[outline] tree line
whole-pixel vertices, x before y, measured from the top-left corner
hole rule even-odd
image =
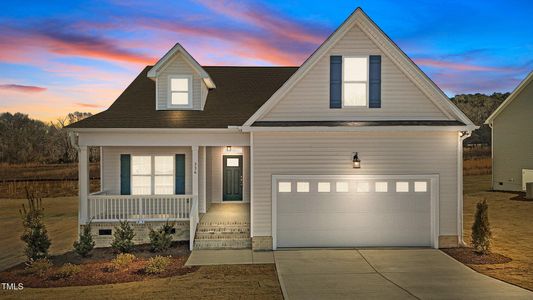
[[[70,143],[68,134],[65,127],[70,124],[91,116],[91,113],[83,112],[78,112],[70,113],[66,116],[55,121],[46,123],[42,121],[30,118],[27,114],[19,113],[12,114],[8,112],[0,114],[0,163],[14,164],[31,163],[71,163],[77,161],[77,151]],[[90,156],[90,161],[98,161],[98,148],[91,149]]]

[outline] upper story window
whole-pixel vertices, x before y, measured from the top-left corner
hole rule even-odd
[[[343,76],[342,101],[344,107],[360,107],[358,106],[366,107],[368,103],[368,76],[369,72],[368,65],[368,57],[343,57]]]
[[[169,107],[192,107],[192,76],[184,75],[169,76]]]

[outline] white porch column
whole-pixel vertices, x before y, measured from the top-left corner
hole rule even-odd
[[[79,186],[79,224],[88,224],[88,202],[89,186],[89,182],[88,151],[87,146],[79,146],[78,156],[79,164],[78,184]]]
[[[201,151],[202,159],[201,169],[202,175],[202,183],[203,181],[202,188],[202,199],[200,199],[200,212],[202,213],[206,213],[206,197],[207,199],[206,190],[206,167],[207,163],[206,150],[206,146],[203,146]]]
[[[198,184],[199,186],[199,179],[198,175],[199,171],[198,154],[198,151],[199,147],[197,146],[192,146],[192,194],[196,197],[198,197],[198,193],[199,189]]]

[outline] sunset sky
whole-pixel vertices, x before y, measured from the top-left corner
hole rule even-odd
[[[15,1],[5,2],[0,12],[0,112],[24,112],[35,118],[48,121],[74,111],[98,112],[106,109],[145,66],[154,63],[178,41],[203,65],[300,65],[358,5],[450,96],[460,93],[486,93],[511,91],[533,68],[533,1],[504,0],[500,1],[400,1],[396,0],[338,1],[286,0],[264,1],[227,1],[215,0],[143,1],[112,0],[105,1],[25,1],[23,6]]]

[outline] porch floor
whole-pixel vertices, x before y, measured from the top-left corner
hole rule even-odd
[[[201,216],[200,223],[203,225],[249,225],[250,221],[250,205],[247,203],[225,203],[221,204],[217,203],[212,203],[208,208],[206,213]]]

